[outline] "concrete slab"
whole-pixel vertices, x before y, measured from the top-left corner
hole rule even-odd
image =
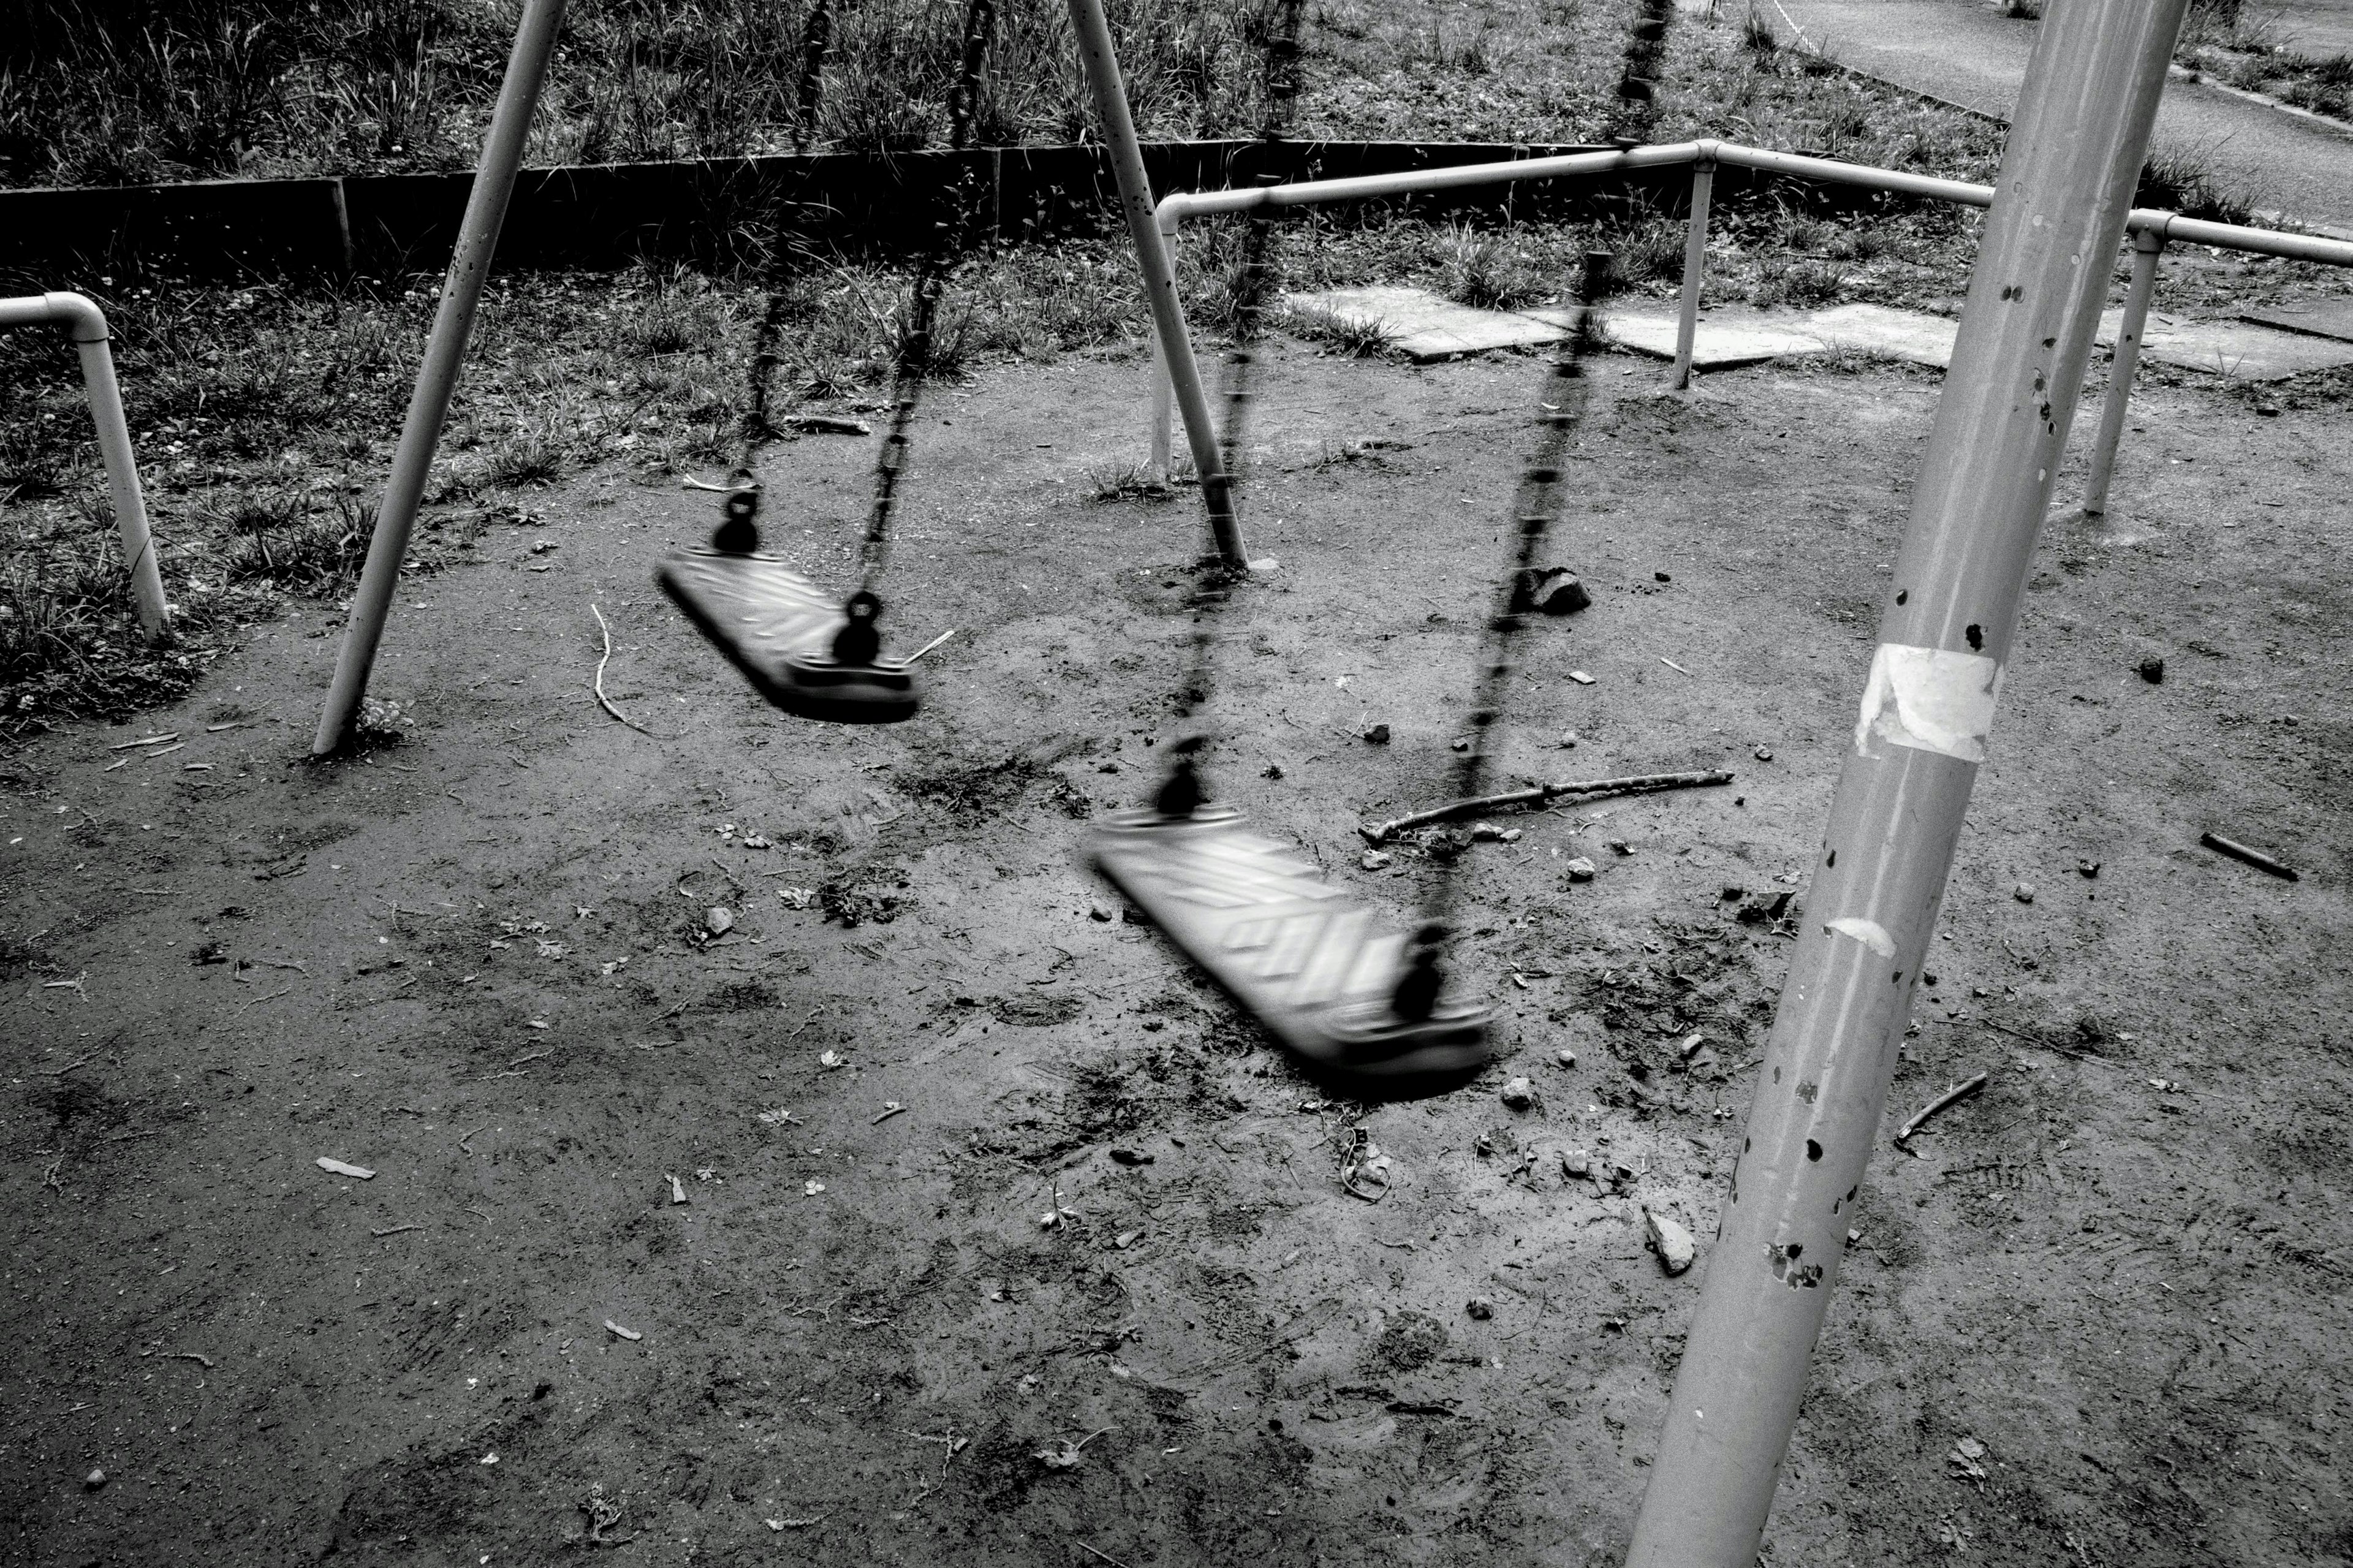
[[[1821,353],[1829,346],[1797,319],[1719,310],[1703,313],[1694,331],[1694,364],[1703,370],[1755,363],[1791,355]],[[1644,304],[1612,306],[1604,315],[1604,337],[1620,347],[1671,361],[1675,352],[1678,316],[1672,304]]]
[[[1822,338],[1832,348],[1880,353],[1893,358],[1940,368],[1949,367],[1959,322],[1949,318],[1859,303],[1813,312],[1803,319],[1806,330]]]
[[[2331,299],[2285,303],[2241,311],[2241,321],[2312,335],[2353,342],[2353,299]]]
[[[2353,342],[2255,324],[2228,321],[2189,321],[2151,311],[2143,338],[2142,357],[2176,366],[2242,380],[2265,381],[2283,379],[2306,372],[2353,363]],[[2103,315],[2097,341],[2112,345],[2122,316],[2120,310],[2111,310]]]
[[[1418,362],[1442,359],[1498,349],[1554,342],[1566,334],[1558,324],[1517,312],[1484,310],[1461,305],[1423,289],[1407,287],[1379,286],[1284,295],[1283,305],[1290,310],[1327,313],[1357,327],[1377,325],[1394,346]]]

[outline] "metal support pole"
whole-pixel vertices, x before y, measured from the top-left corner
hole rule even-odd
[[[169,615],[144,507],[135,458],[109,345],[111,334],[104,313],[95,302],[77,292],[57,291],[0,300],[0,329],[39,323],[65,324],[77,349],[111,503],[142,631],[150,643],[162,642],[169,635]]]
[[[1155,483],[1167,485],[1171,479],[1171,428],[1173,415],[1174,388],[1155,334],[1154,342],[1152,363],[1153,400],[1150,436],[1149,474]]]
[[[1679,311],[1675,355],[1670,381],[1671,390],[1682,391],[1688,386],[1693,367],[1696,327],[1704,279],[1713,174],[1716,162],[1715,142],[1702,141],[1700,156],[1694,163],[1692,191]]]
[[[556,39],[564,0],[524,0],[518,29],[391,468],[312,749],[314,756],[331,753],[344,744],[365,692],[414,523],[494,253],[547,65]]]
[[[2036,541],[2083,379],[2169,58],[2189,0],[2072,0],[2047,11],[2020,99],[1947,380],[1883,609],[1880,635],[1788,973],[1630,1553],[1629,1568],[1749,1568],[1755,1562],[1851,1222],[1846,1211],[1862,1182],[1976,774],[1982,762]]]
[[[2123,433],[2147,314],[2153,299],[2158,260],[2166,244],[2165,226],[2158,225],[2135,232],[2132,269],[2114,351],[2099,428],[2090,456],[2083,508],[2087,516],[2105,515],[2116,458]]]
[[[1159,356],[1181,411],[1218,552],[1229,568],[1246,570],[1247,558],[1229,481],[1219,459],[1216,433],[1178,298],[1172,264],[1155,213],[1153,199],[1102,0],[1068,0],[1082,60],[1120,191],[1122,207],[1138,258],[1145,289],[1151,306]]]

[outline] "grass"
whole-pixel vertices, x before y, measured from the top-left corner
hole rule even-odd
[[[21,0],[0,44],[0,184],[113,184],[228,174],[266,175],[465,167],[476,157],[512,38],[512,7],[434,0],[322,0],[301,7],[258,0],[189,0],[167,7],[125,0]],[[934,0],[866,0],[838,5],[814,115],[801,110],[806,8],[752,0],[574,0],[530,147],[537,163],[597,163],[776,153],[805,143],[825,151],[895,151],[944,143],[962,7]],[[1258,47],[1266,27],[1266,0],[1126,0],[1112,9],[1139,122],[1149,137],[1225,133],[1261,117]],[[1003,0],[976,130],[986,145],[1078,140],[1085,121],[1082,85],[1060,0]]]

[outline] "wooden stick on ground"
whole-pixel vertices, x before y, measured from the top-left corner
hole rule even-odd
[[[604,671],[611,652],[609,628],[598,606],[592,603],[591,608],[599,626],[603,643],[603,651],[596,669],[593,684],[595,694],[602,706],[610,715],[634,731],[652,736],[653,732],[624,713],[605,693],[602,683]]]
[[[2201,845],[2291,882],[2299,880],[2299,872],[2274,857],[2209,830],[2201,835]]]
[[[1554,783],[1496,795],[1456,801],[1358,830],[1368,842],[1377,845],[1414,827],[1512,806],[1544,804],[1565,795],[1594,797],[1725,784],[1735,777],[1728,770],[1705,770],[1599,780]]]
[[[1956,1086],[1913,1115],[1897,1131],[1892,1142],[1901,1147],[1928,1121],[1947,1108],[1981,1091],[1988,1081],[1988,1074],[1981,1072]]]

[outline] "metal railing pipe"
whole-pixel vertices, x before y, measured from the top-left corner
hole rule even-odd
[[[512,47],[382,500],[327,697],[312,743],[313,755],[327,755],[345,744],[364,696],[417,511],[501,228],[546,68],[555,44],[564,0],[525,0]]]
[[[1326,180],[1293,182],[1276,185],[1173,195],[1162,200],[1161,211],[1177,218],[1243,212],[1263,205],[1285,207],[1378,198],[1581,174],[1602,174],[1688,163],[1699,154],[1696,142],[1617,151],[1593,152]]]
[[[1756,148],[1730,142],[1719,144],[1717,157],[1722,163],[1817,182],[1933,198],[1967,205],[1984,207],[1992,203],[1993,188],[1967,182]]]
[[[1174,223],[1164,224],[1155,209],[1102,0],[1067,0],[1097,115],[1111,155],[1124,214],[1138,259],[1156,338],[1158,368],[1181,408],[1216,549],[1229,569],[1246,570],[1246,552],[1229,479],[1219,458],[1216,431],[1181,306],[1164,229],[1173,237]],[[1155,439],[1155,457],[1165,469],[1166,448],[1165,434]],[[1165,412],[1155,423],[1165,433]]]
[[[2090,352],[2187,0],[2073,0],[2046,11],[2022,89],[1895,571],[1790,964],[1628,1558],[1629,1568],[1749,1568],[1755,1562],[1844,1245],[1976,776],[1983,760],[2031,565]]]
[[[2105,515],[2115,461],[2125,426],[2148,310],[2152,301],[2158,259],[2168,239],[2164,225],[2146,226],[2134,234],[2132,268],[2116,338],[2100,424],[2089,459],[2083,508],[2087,516]]]
[[[1713,178],[1718,143],[1704,140],[1698,143],[1700,151],[1693,164],[1693,182],[1679,307],[1675,353],[1670,382],[1671,390],[1682,391],[1689,385],[1694,354],[1696,328],[1704,280]]]
[[[2353,243],[2315,237],[2184,217],[2177,214],[2156,209],[2135,209],[2128,217],[2128,226],[2135,234],[2155,227],[2170,242],[2200,245],[2335,266],[2353,266]]]
[[[169,634],[169,616],[129,430],[110,346],[111,332],[104,313],[95,302],[77,292],[56,291],[0,300],[0,329],[47,323],[66,326],[77,351],[142,631],[151,643],[163,641]]]

